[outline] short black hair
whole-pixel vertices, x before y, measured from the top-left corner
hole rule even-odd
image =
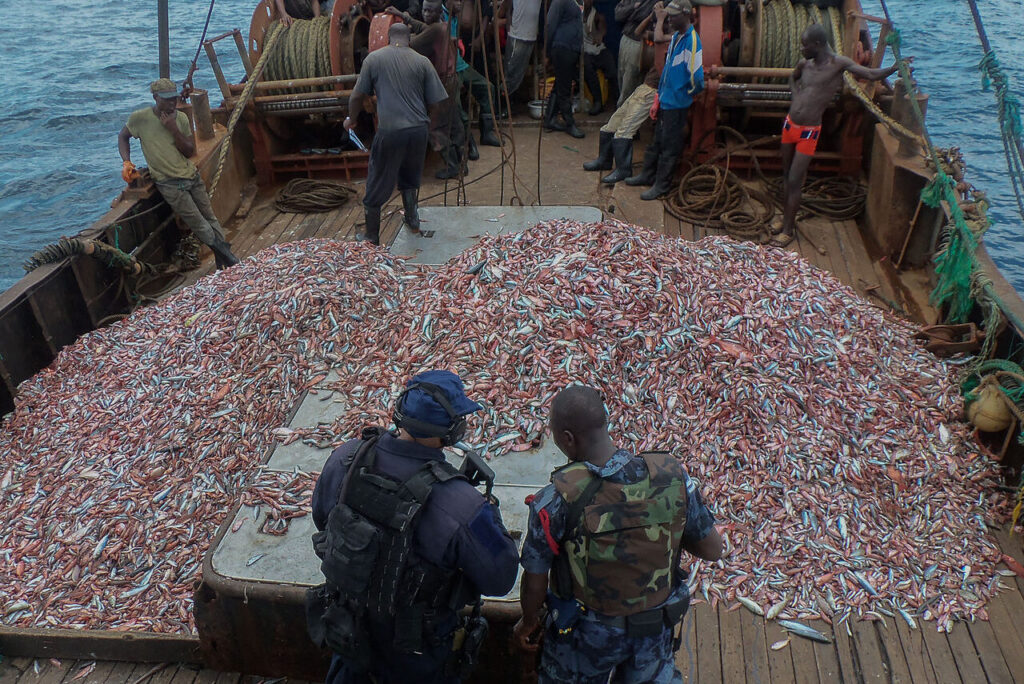
[[[573,385],[559,392],[552,402],[550,417],[552,427],[559,430],[566,430],[578,436],[586,435],[606,427],[607,423],[607,415],[601,393],[597,390],[591,387],[580,385]]]
[[[810,41],[824,45],[828,45],[828,35],[823,25],[818,22],[807,27],[803,35]]]

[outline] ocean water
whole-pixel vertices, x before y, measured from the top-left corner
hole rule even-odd
[[[0,109],[0,292],[24,275],[20,264],[35,250],[65,235],[73,235],[100,217],[123,186],[115,137],[132,110],[151,103],[147,84],[158,76],[156,1],[88,0],[77,2],[0,0],[0,90],[5,94]],[[985,242],[1003,272],[1019,290],[1024,291],[1024,223],[1016,210],[999,136],[993,93],[983,91],[976,66],[982,55],[966,0],[889,0],[890,13],[903,35],[904,53],[915,56],[916,75],[929,95],[929,127],[937,145],[960,145],[970,167],[970,181],[990,194],[994,224]],[[989,35],[1016,92],[1024,98],[1024,42],[1018,40],[1024,7],[1019,0],[978,0]],[[196,49],[208,6],[208,0],[170,0],[171,78],[182,80]],[[213,35],[238,27],[246,36],[255,0],[222,0],[215,5],[209,32]],[[234,81],[243,72],[231,40],[220,43],[221,64]],[[215,104],[220,95],[204,54],[200,56],[196,85],[208,89]],[[878,0],[862,0],[867,14],[882,15]],[[133,160],[143,159],[133,140]]]

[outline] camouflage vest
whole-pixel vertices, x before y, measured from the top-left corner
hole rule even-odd
[[[681,540],[687,517],[687,491],[682,469],[671,453],[649,452],[641,455],[647,465],[648,477],[634,484],[622,484],[600,479],[582,463],[572,463],[553,472],[551,481],[570,509],[566,537],[552,579],[554,592],[567,599],[567,590],[589,609],[611,616],[632,615],[657,607],[669,597],[678,565]]]

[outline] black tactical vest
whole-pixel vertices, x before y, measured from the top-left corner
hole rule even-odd
[[[368,623],[394,622],[394,650],[404,653],[419,653],[431,642],[432,620],[437,614],[457,610],[480,597],[469,595],[470,590],[460,572],[444,569],[419,557],[413,548],[419,514],[435,484],[463,476],[446,461],[430,461],[403,482],[375,471],[376,444],[383,431],[377,427],[365,431],[344,480],[337,505],[330,511],[326,529],[313,535],[314,548],[322,560],[321,569],[327,582],[309,591],[307,599],[307,619],[311,637],[319,646],[328,646],[352,664],[369,664]]]

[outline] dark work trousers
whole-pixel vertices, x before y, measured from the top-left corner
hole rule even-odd
[[[653,138],[651,145],[657,152],[659,161],[675,160],[677,162],[685,144],[685,138],[688,109],[659,109]]]
[[[457,73],[461,84],[467,87],[470,93],[477,103],[479,108],[481,118],[488,118],[491,114],[491,103],[492,99],[497,107],[499,103],[496,95],[487,79],[471,66]],[[468,102],[466,107],[462,107],[461,114],[463,122],[468,124]],[[462,101],[460,97],[460,106]]]
[[[617,95],[617,66],[615,58],[609,49],[605,48],[596,54],[590,54],[584,53],[584,80],[596,104],[604,105],[597,70],[603,71],[608,84],[610,101],[615,102]]]
[[[428,139],[428,125],[423,125],[403,129],[378,131],[374,138],[371,149],[365,195],[363,201],[364,206],[370,208],[379,208],[388,200],[397,186],[399,191],[416,188],[420,186]]]
[[[557,46],[551,49],[550,56],[555,74],[553,111],[555,115],[561,113],[567,125],[574,122],[572,108],[572,83],[578,79],[579,51]]]

